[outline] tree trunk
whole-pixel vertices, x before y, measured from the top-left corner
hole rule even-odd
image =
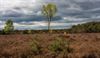
[[[51,19],[49,19],[48,24],[48,31],[50,32],[51,29],[50,28]]]
[[[51,17],[49,17],[48,20],[48,29],[49,33],[52,33],[51,26],[50,28],[51,22]]]

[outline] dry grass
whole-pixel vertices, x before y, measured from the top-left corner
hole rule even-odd
[[[59,34],[55,34],[49,35],[51,34],[38,34],[22,35],[0,35],[0,58],[100,58],[100,33],[79,33],[77,34],[63,34],[65,35]],[[66,53],[66,54],[62,52],[58,54],[54,54],[50,52],[52,51],[49,51],[48,46],[53,42],[55,38],[58,38],[56,37],[61,37],[63,39],[70,40],[71,44],[70,45],[71,48],[73,48],[73,52],[70,53]],[[31,49],[30,42],[32,42],[32,40],[35,40],[39,42],[37,43],[39,43],[41,47],[41,51],[40,53],[35,55],[32,51]]]

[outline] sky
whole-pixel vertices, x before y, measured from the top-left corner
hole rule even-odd
[[[6,20],[8,19],[12,19],[14,23],[15,29],[19,30],[34,29],[34,30],[47,29],[47,21],[46,21],[47,19],[42,15],[41,11],[42,7],[44,4],[53,3],[57,5],[58,11],[56,14],[56,16],[52,19],[51,28],[54,29],[60,29],[69,28],[74,25],[80,24],[93,21],[100,21],[100,0],[0,0],[0,30],[4,28]]]

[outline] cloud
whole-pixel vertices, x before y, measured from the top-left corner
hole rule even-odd
[[[15,29],[22,30],[28,30],[32,29],[36,30],[47,29],[47,27],[48,23],[44,21],[40,22],[24,22],[18,23],[14,23]],[[72,23],[62,23],[56,22],[52,22],[51,24],[51,28],[54,29],[60,29],[69,28],[73,25],[77,25],[78,24],[83,23],[85,22],[81,22],[75,23],[76,22]],[[31,24],[26,24],[29,23]]]
[[[58,0],[60,1],[56,0],[0,0],[0,21],[5,21],[9,18],[11,18],[14,22],[17,30],[18,29],[22,29],[23,26],[24,29],[29,29],[27,28],[31,29],[34,28],[32,29],[37,28],[35,29],[45,28],[43,29],[48,28],[44,25],[47,25],[41,21],[46,21],[46,20],[45,16],[44,18],[41,12],[42,5],[44,4],[51,3],[55,3],[57,6],[58,10],[57,17],[56,16],[53,20],[54,23],[52,24],[53,28],[52,26],[53,29],[55,25],[56,27],[54,28],[61,28],[61,25],[64,29],[66,24],[66,27],[72,26],[75,23],[76,24],[88,22],[93,21],[100,21],[100,0]],[[5,24],[0,22],[0,28],[3,28],[1,27]],[[57,23],[61,23],[60,25]],[[36,24],[35,22],[39,22],[37,23]],[[31,26],[33,25],[34,25],[35,26]],[[18,27],[19,26],[20,26],[22,27]],[[28,26],[30,27],[25,27]],[[35,23],[34,24],[33,23],[33,22]],[[70,25],[67,25],[68,24]],[[41,27],[42,26],[44,27]]]

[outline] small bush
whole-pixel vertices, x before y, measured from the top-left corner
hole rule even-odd
[[[54,52],[63,51],[62,47],[61,46],[61,42],[59,40],[55,40],[49,47],[50,50]]]
[[[49,49],[51,51],[53,52],[51,52],[54,56],[54,58],[57,57],[61,56],[61,58],[68,58],[69,56],[68,57],[69,53],[73,52],[73,48],[70,47],[70,40],[66,40],[62,38],[57,38],[50,44]]]
[[[28,30],[24,30],[20,32],[23,34],[28,34]]]
[[[69,47],[70,43],[64,39],[60,38],[56,38],[51,44],[49,47],[49,50],[57,53],[62,52],[68,52],[68,53],[72,51],[73,50]]]
[[[28,30],[28,34],[32,34],[32,30]]]
[[[32,51],[35,55],[40,53],[41,49],[41,47],[38,42],[39,41],[34,40],[30,43],[31,49]]]

